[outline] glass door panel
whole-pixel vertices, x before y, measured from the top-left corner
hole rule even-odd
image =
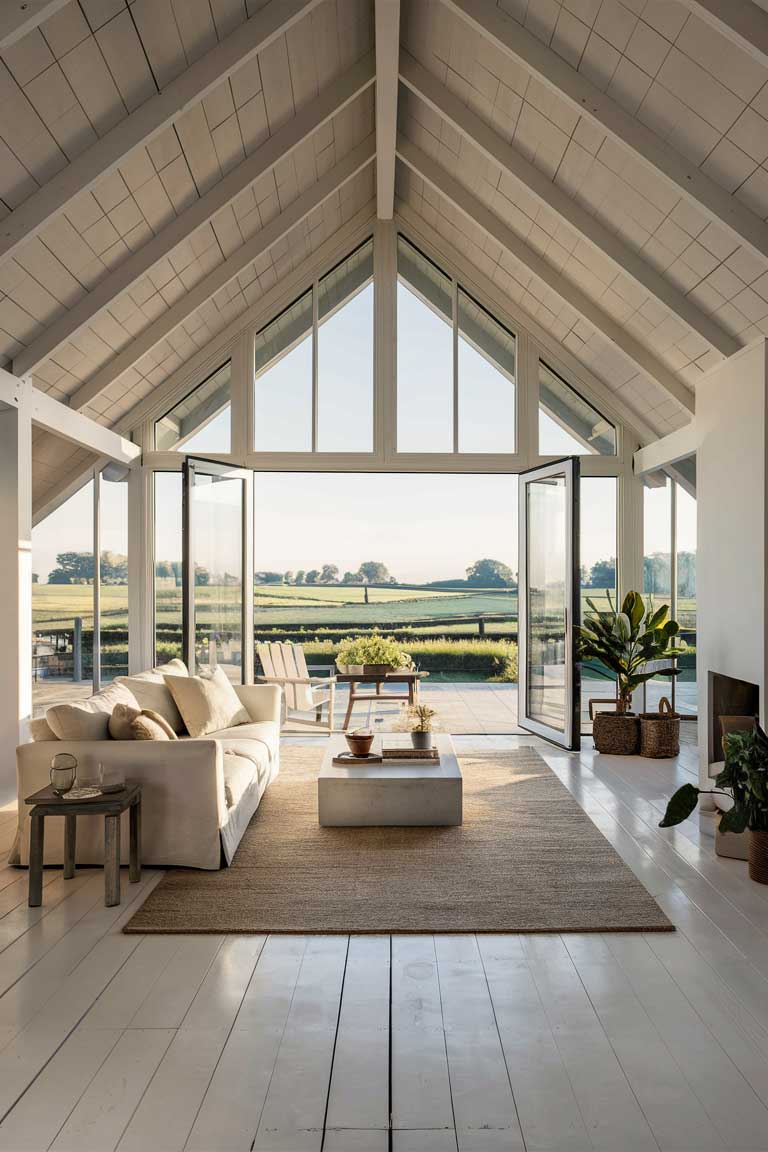
[[[579,673],[574,650],[574,625],[579,619],[579,534],[578,500],[579,466],[577,458],[570,458],[520,474],[519,702],[519,722],[522,727],[567,748],[579,748]]]
[[[220,665],[233,682],[243,682],[244,547],[244,520],[246,505],[246,484],[251,482],[250,474],[243,470],[202,460],[187,460],[184,466],[184,645],[187,663],[191,672]]]

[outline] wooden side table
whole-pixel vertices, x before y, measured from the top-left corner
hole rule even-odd
[[[141,827],[141,784],[127,782],[120,792],[107,793],[81,800],[69,800],[56,794],[50,785],[26,798],[25,803],[31,806],[31,825],[29,871],[29,907],[41,906],[44,850],[44,821],[46,816],[63,816],[65,820],[64,879],[71,879],[75,874],[76,842],[76,823],[78,815],[103,815],[105,819],[105,906],[120,905],[120,818],[125,809],[130,809],[130,834],[129,877],[130,883],[137,883],[141,876],[140,849]]]

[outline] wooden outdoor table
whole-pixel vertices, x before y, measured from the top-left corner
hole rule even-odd
[[[120,905],[120,820],[123,812],[130,807],[130,838],[129,881],[136,884],[141,878],[140,849],[141,827],[141,784],[127,782],[122,790],[79,800],[69,800],[56,794],[50,785],[25,798],[25,803],[32,806],[31,821],[29,872],[29,907],[41,906],[44,850],[44,821],[46,816],[63,816],[65,820],[64,880],[75,876],[76,834],[76,820],[78,815],[105,815],[105,906]]]
[[[349,674],[337,673],[336,682],[349,684],[349,700],[343,724],[343,730],[348,729],[354,704],[360,701],[381,699],[381,686],[388,683],[407,684],[407,693],[387,693],[386,700],[406,701],[411,705],[418,703],[420,680],[429,673],[403,670],[385,673],[365,674]],[[375,692],[359,692],[357,686],[361,684],[375,684]]]

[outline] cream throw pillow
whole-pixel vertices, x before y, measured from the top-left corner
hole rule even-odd
[[[134,695],[140,709],[153,711],[162,715],[176,734],[184,732],[184,722],[171,693],[166,686],[165,677],[188,677],[188,669],[182,660],[174,659],[167,664],[143,673],[119,678],[119,682],[127,686]]]
[[[141,741],[146,740],[160,741],[177,740],[177,736],[171,727],[161,715],[150,710],[143,710],[133,721],[131,725],[131,738]]]
[[[168,676],[165,681],[182,716],[188,732],[193,737],[199,737],[249,721],[250,717],[222,669],[217,666],[211,674],[204,676]]]
[[[138,709],[138,702],[129,688],[120,681],[115,681],[86,701],[52,706],[46,711],[46,719],[55,736],[60,740],[73,741],[88,741],[107,740],[109,736],[109,719],[117,704],[125,704]]]

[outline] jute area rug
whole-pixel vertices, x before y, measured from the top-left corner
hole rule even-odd
[[[321,747],[284,746],[279,777],[267,791],[241,842],[232,866],[217,872],[178,869],[169,872],[124,929],[133,933],[502,933],[673,930],[662,910],[534,749],[469,753],[460,758],[464,784],[464,823],[454,828],[321,828],[317,822],[317,777],[323,756]]]

